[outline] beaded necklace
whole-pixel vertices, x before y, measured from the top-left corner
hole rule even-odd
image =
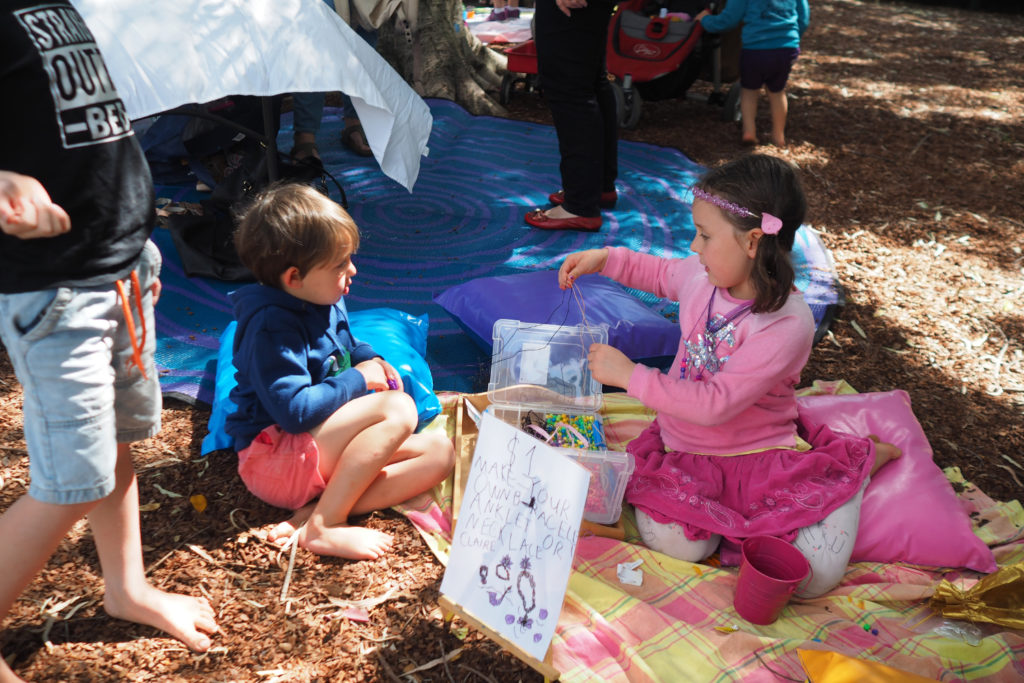
[[[724,315],[720,314],[711,315],[713,304],[718,288],[713,289],[706,308],[704,328],[704,333],[693,338],[700,320],[695,322],[685,341],[685,350],[680,369],[680,379],[686,379],[688,374],[691,381],[701,381],[705,368],[713,374],[718,372],[730,356],[716,357],[716,349],[724,339],[732,346],[736,345],[733,333],[737,322],[750,313],[752,304],[749,302],[738,305]]]

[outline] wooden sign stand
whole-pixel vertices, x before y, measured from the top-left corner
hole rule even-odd
[[[456,406],[456,418],[455,439],[456,461],[454,468],[454,477],[452,515],[452,528],[456,525],[478,435],[478,428],[473,418],[469,413],[470,409],[481,414],[491,402],[486,394],[461,395]]]
[[[442,610],[446,624],[450,627],[451,621],[454,616],[458,616],[467,623],[510,652],[543,676],[546,681],[557,681],[561,673],[552,665],[552,651],[550,645],[543,661],[537,659],[474,616],[446,595],[442,594],[439,598],[439,604]]]
[[[456,461],[454,473],[452,526],[454,530],[460,512],[479,435],[479,430],[472,413],[483,413],[490,403],[488,394],[462,395],[456,408],[455,423],[455,439]],[[445,594],[441,594],[438,601],[448,628],[453,618],[457,616],[539,673],[548,681],[558,681],[561,673],[552,665],[552,650],[550,644],[542,662],[517,644],[488,625],[464,606]],[[621,539],[625,536],[623,523],[620,518],[615,525],[604,525],[581,520],[580,536],[591,534]]]

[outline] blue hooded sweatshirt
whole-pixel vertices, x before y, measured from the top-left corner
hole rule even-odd
[[[306,432],[321,424],[344,403],[369,393],[363,375],[353,366],[379,356],[369,345],[356,340],[350,330],[347,312],[343,299],[333,305],[312,304],[273,287],[256,284],[244,286],[229,295],[237,322],[233,350],[237,384],[229,394],[238,409],[226,419],[225,430],[233,437],[236,450],[244,450],[263,429],[274,424],[291,435]]]
[[[720,14],[706,16],[701,21],[703,28],[711,33],[722,33],[743,22],[741,38],[743,49],[760,50],[788,48],[798,48],[809,21],[809,9],[808,0],[729,0]]]

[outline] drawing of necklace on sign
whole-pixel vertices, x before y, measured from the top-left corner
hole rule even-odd
[[[486,565],[480,565],[479,574],[482,588],[487,591],[489,603],[493,606],[501,606],[514,588],[519,598],[519,605],[513,604],[515,600],[505,605],[513,611],[505,614],[505,624],[514,625],[524,633],[533,631],[535,625],[539,628],[542,622],[548,618],[550,612],[544,608],[537,609],[536,598],[536,580],[533,575],[531,562],[528,557],[523,557],[519,563],[520,570],[516,576],[513,587],[512,574],[513,561],[510,555],[505,555],[494,567],[493,574]],[[488,579],[492,577],[506,585],[489,585]],[[539,642],[542,637],[541,632],[532,635],[534,642]],[[536,610],[535,617],[530,615]]]

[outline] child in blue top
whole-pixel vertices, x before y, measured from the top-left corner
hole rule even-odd
[[[348,524],[349,517],[396,505],[434,486],[448,475],[454,463],[454,448],[444,432],[414,433],[418,413],[413,399],[402,390],[400,374],[368,345],[353,337],[343,299],[357,271],[351,259],[359,244],[358,228],[343,208],[307,185],[276,185],[258,196],[242,215],[235,238],[240,259],[260,281],[231,293],[237,325],[233,349],[237,385],[229,396],[239,409],[225,423],[239,454],[239,474],[251,492],[269,504],[297,511],[292,518],[271,530],[269,540],[282,544],[297,530],[299,545],[315,553],[354,559],[374,559],[387,552],[393,539],[386,533]]]
[[[740,64],[742,130],[742,143],[753,146],[758,143],[755,126],[759,93],[763,85],[767,91],[772,121],[771,142],[780,147],[786,146],[785,131],[788,105],[784,90],[791,68],[799,54],[800,41],[809,23],[809,8],[807,0],[730,0],[719,15],[710,15],[707,9],[699,13],[696,18],[708,32],[721,33],[743,22]]]

